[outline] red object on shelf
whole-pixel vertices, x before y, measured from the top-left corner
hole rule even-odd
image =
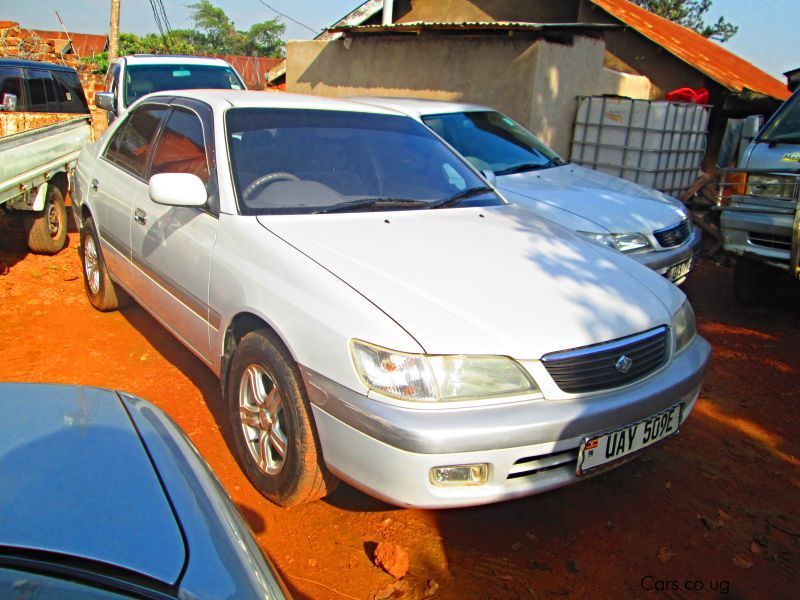
[[[671,91],[665,95],[666,99],[669,101],[684,102],[700,104],[708,104],[709,98],[709,93],[707,89],[703,88],[694,89],[686,87]]]

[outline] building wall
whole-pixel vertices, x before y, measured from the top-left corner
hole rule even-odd
[[[570,45],[508,37],[504,35],[493,37],[429,36],[372,36],[330,41],[292,41],[287,44],[286,91],[327,96],[401,96],[478,103],[496,108],[528,127],[561,154],[568,155],[576,109],[576,96],[629,91],[649,94],[649,86],[643,78],[623,78],[603,68],[604,45],[601,40],[579,37]]]

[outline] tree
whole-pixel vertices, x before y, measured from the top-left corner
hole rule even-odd
[[[164,36],[152,33],[141,36],[129,33],[120,33],[119,38],[119,56],[133,54],[216,54],[251,55],[255,53],[261,56],[283,57],[283,52],[285,25],[276,19],[269,20],[254,24],[246,31],[238,31],[222,9],[215,6],[208,0],[201,0],[189,6],[195,29],[176,29]],[[105,73],[108,66],[108,54],[104,52],[82,60],[93,65],[94,72]]]
[[[704,16],[711,7],[713,0],[631,0],[636,4],[654,13],[691,29],[703,36],[723,43],[727,41],[737,33],[738,27],[726,21],[724,17],[720,17],[716,23],[709,25],[704,20]]]
[[[210,53],[250,55],[255,52],[262,56],[270,56],[283,57],[283,43],[282,36],[285,31],[285,25],[276,19],[269,20],[255,24],[246,31],[239,31],[221,8],[215,6],[208,0],[200,0],[194,4],[188,5],[192,13],[192,18],[196,31],[199,35],[197,42],[202,50]]]

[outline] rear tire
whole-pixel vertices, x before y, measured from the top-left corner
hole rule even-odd
[[[738,257],[734,270],[734,294],[737,301],[741,304],[747,306],[759,306],[764,304],[773,297],[777,288],[780,276],[778,270],[756,260],[744,257]]]
[[[128,302],[128,295],[120,288],[114,284],[108,273],[100,245],[97,231],[92,218],[88,216],[84,221],[80,233],[80,256],[81,256],[84,285],[87,297],[93,307],[102,312],[112,311],[125,306]]]
[[[61,190],[50,182],[48,186],[47,197],[43,211],[26,215],[28,223],[28,246],[31,252],[51,255],[59,252],[66,246],[68,225],[66,205]]]
[[[334,489],[336,481],[324,464],[309,402],[299,369],[280,339],[266,328],[247,333],[239,343],[232,358],[226,393],[228,431],[236,459],[247,477],[262,495],[276,504],[286,507],[312,502],[325,496]]]

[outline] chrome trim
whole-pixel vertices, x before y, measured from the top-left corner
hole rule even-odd
[[[613,350],[626,347],[632,344],[647,340],[666,333],[668,329],[666,326],[661,326],[646,332],[604,343],[597,344],[576,349],[552,353],[545,355],[541,359],[543,363],[582,357],[595,354],[601,352]]]

